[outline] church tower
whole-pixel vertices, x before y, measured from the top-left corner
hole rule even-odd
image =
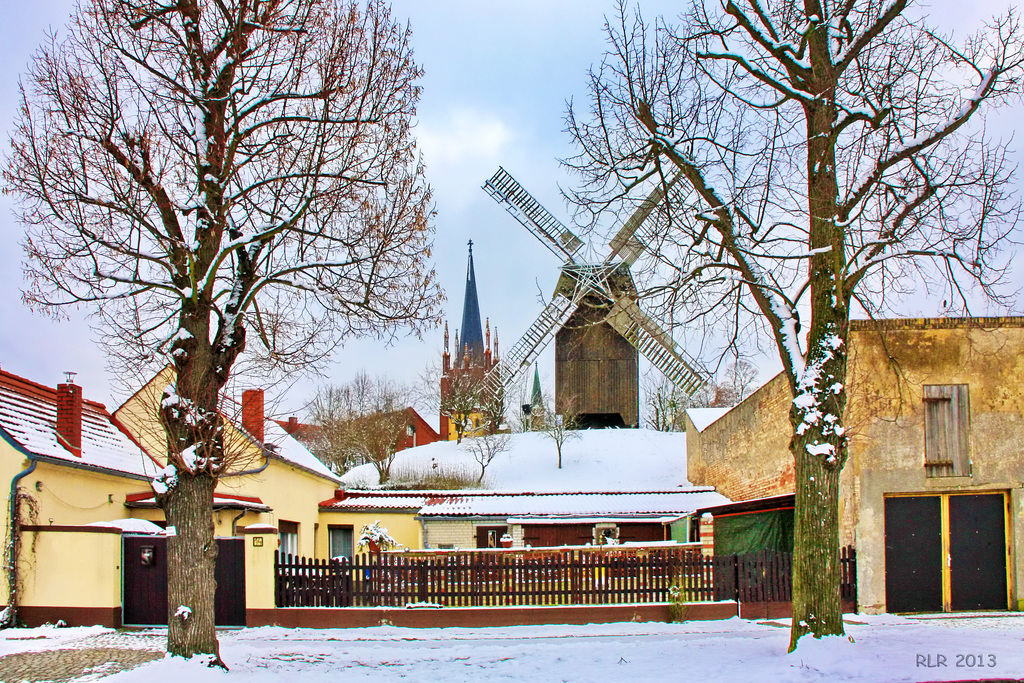
[[[451,411],[448,399],[457,391],[464,391],[466,386],[479,384],[498,360],[498,342],[496,329],[492,348],[489,319],[482,325],[473,258],[473,243],[471,239],[468,244],[468,259],[461,329],[455,331],[455,364],[450,353],[448,325],[445,325],[444,346],[442,360],[442,375],[440,383],[441,407],[439,432],[442,438],[453,440],[457,438],[456,430],[450,415]],[[468,408],[469,425],[463,436],[474,435],[487,425],[479,405]]]

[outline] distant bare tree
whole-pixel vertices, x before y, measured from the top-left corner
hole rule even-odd
[[[749,361],[739,358],[726,368],[724,384],[729,387],[733,395],[733,404],[738,404],[746,398],[756,386],[759,375],[758,369]]]
[[[547,411],[547,416],[542,425],[535,431],[540,431],[555,443],[558,461],[558,469],[562,468],[563,447],[567,442],[581,438],[578,422],[578,414],[573,405],[565,405],[561,414],[554,414],[552,410]]]
[[[381,485],[387,483],[390,477],[390,469],[400,444],[405,437],[410,418],[405,409],[410,393],[407,388],[384,376],[372,378],[362,370],[348,383],[319,390],[310,407],[310,419],[320,430],[320,434],[313,446],[315,454],[336,472],[341,473],[356,465],[373,464],[378,473]]]
[[[487,426],[487,431],[491,434],[496,434],[502,429],[508,408],[508,394],[503,386],[499,385],[497,389],[492,391],[481,387],[479,394],[479,407]]]
[[[511,437],[506,433],[495,433],[491,432],[478,436],[466,438],[462,445],[463,449],[469,451],[480,468],[480,474],[477,484],[483,484],[487,468],[498,455],[508,450]]]
[[[1010,246],[1020,205],[1013,196],[1005,147],[986,141],[983,126],[969,126],[982,109],[1017,99],[1021,92],[1022,30],[1013,10],[957,45],[908,15],[908,0],[855,0],[695,3],[677,24],[661,19],[650,26],[622,0],[617,17],[608,23],[609,49],[602,64],[591,71],[591,103],[583,117],[571,110],[567,123],[580,152],[570,163],[584,179],[575,199],[584,218],[622,209],[657,186],[664,194],[639,237],[650,245],[658,263],[644,286],[667,318],[689,325],[715,324],[732,352],[742,336],[755,332],[774,342],[793,397],[791,449],[796,469],[796,508],[791,649],[806,632],[820,636],[843,633],[839,594],[839,476],[849,454],[845,423],[848,326],[853,305],[877,315],[905,295],[937,284],[958,309],[968,308],[968,288],[1003,304],[1013,304],[998,288],[1005,272],[1001,249]]]
[[[480,410],[483,381],[470,373],[457,372],[450,375],[447,392],[439,397],[439,413],[448,418],[455,431],[457,443],[461,444],[466,434],[474,431],[473,415]]]
[[[642,387],[644,397],[643,408],[643,420],[650,429],[667,432],[685,430],[685,410],[692,408],[710,407],[714,399],[715,387],[707,384],[692,393],[685,392],[666,379],[659,371],[653,369],[644,375]]]
[[[382,1],[310,0],[174,0],[82,0],[65,32],[54,34],[34,55],[22,86],[22,97],[4,172],[7,188],[19,201],[19,218],[27,226],[24,300],[32,307],[59,316],[65,307],[95,306],[113,360],[128,371],[174,364],[177,382],[168,388],[162,418],[167,436],[169,466],[162,477],[158,501],[177,533],[168,542],[168,651],[175,655],[213,654],[220,665],[214,618],[213,492],[219,478],[235,466],[223,449],[219,397],[242,354],[267,372],[316,367],[347,335],[391,335],[402,325],[417,331],[436,323],[440,293],[429,265],[432,205],[411,131],[421,72],[412,58],[408,29],[394,22]]]

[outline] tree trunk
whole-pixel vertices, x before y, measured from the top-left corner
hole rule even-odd
[[[792,450],[795,461],[796,490],[794,550],[792,570],[792,622],[790,651],[794,650],[800,637],[810,633],[817,637],[843,634],[840,588],[841,578],[839,555],[839,530],[838,509],[840,468],[826,465],[824,458],[807,454],[808,439],[799,437],[793,440]]]
[[[187,658],[199,654],[214,655],[213,663],[222,666],[216,634],[214,612],[216,546],[214,531],[212,504],[216,478],[205,472],[192,476],[180,472],[177,483],[166,494],[163,504],[168,526],[175,529],[175,535],[169,535],[167,545],[168,587],[168,653]]]

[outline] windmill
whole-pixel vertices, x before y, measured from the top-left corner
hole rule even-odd
[[[669,334],[639,307],[630,268],[643,253],[652,234],[647,219],[665,194],[659,185],[624,223],[609,243],[610,253],[601,263],[587,263],[578,255],[584,243],[529,194],[504,168],[500,168],[482,187],[487,192],[563,262],[555,291],[541,314],[486,377],[492,390],[504,390],[514,383],[553,339],[556,343],[556,414],[571,406],[585,426],[633,425],[638,423],[638,353],[643,355],[677,387],[691,395],[707,382],[706,377],[685,359]]]

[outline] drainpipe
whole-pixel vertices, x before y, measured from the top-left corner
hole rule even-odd
[[[422,527],[423,547],[425,550],[430,548],[428,540],[427,528],[424,517],[417,517]]]
[[[269,457],[272,452],[269,448],[264,448],[262,454],[264,458],[264,463],[259,467],[254,469],[220,475],[222,476],[219,478],[225,478],[242,476],[256,474],[263,472],[269,465]]]
[[[20,480],[29,475],[36,469],[37,461],[29,456],[30,465],[24,470],[15,475],[11,480],[9,504],[9,538],[7,565],[8,575],[8,605],[3,614],[4,618],[0,622],[0,628],[13,627],[17,622],[17,591],[18,575],[17,571],[18,549],[20,543],[19,532],[20,520],[18,519],[19,507],[17,503],[17,491]]]
[[[236,523],[249,511],[243,508],[238,515],[233,518],[231,524],[232,536],[236,536]]]

